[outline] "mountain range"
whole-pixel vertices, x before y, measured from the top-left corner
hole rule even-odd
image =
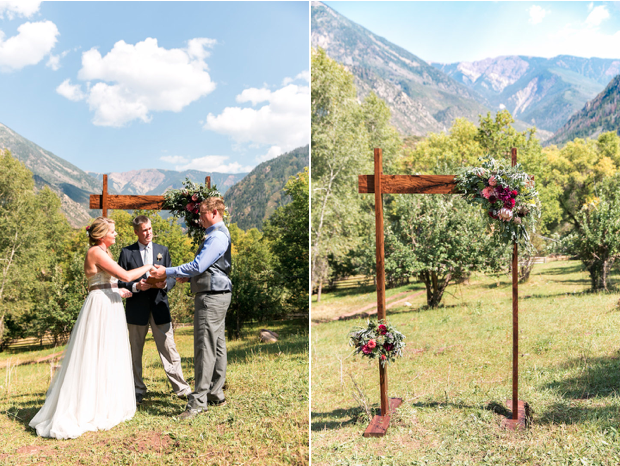
[[[511,56],[492,58],[474,62],[461,62],[449,64],[430,63],[360,26],[322,3],[314,1],[312,5],[312,46],[323,48],[330,57],[342,64],[354,75],[358,94],[362,98],[372,90],[387,103],[392,112],[392,122],[403,135],[423,136],[430,132],[436,132],[448,129],[455,117],[464,117],[477,124],[479,115],[507,108],[516,120],[514,126],[519,130],[536,125],[538,137],[544,141],[565,124],[571,116],[604,89],[613,77],[620,72],[620,60],[614,59],[583,58],[564,55],[548,59],[539,57]]]
[[[0,149],[9,149],[12,155],[26,165],[33,174],[36,188],[50,187],[61,199],[63,213],[74,228],[86,225],[93,216],[99,215],[101,211],[89,209],[89,195],[102,193],[102,174],[84,171],[51,152],[46,150],[0,123]],[[244,204],[243,210],[238,213],[242,225],[261,227],[263,219],[268,217],[275,208],[288,202],[282,190],[289,176],[299,172],[308,164],[308,147],[301,148],[261,164],[250,173],[252,182],[236,188],[230,198],[234,206]],[[108,174],[108,189],[110,194],[151,195],[161,195],[168,189],[177,189],[182,187],[182,182],[187,176],[194,182],[204,183],[206,176],[211,176],[211,181],[227,199],[228,191],[246,177],[247,173],[230,174],[193,170],[179,171],[155,169],[143,169],[119,173],[113,172]]]
[[[229,174],[194,170],[177,171],[160,169],[141,169],[124,172],[114,172],[108,173],[109,190],[115,194],[138,195],[160,195],[168,189],[178,189],[182,187],[182,182],[187,178],[194,182],[204,183],[206,175],[211,177],[211,185],[217,187],[222,195],[231,187],[248,174],[246,173]],[[103,177],[102,173],[86,172],[98,181],[100,187]]]
[[[523,56],[505,56],[473,62],[461,62],[449,64],[432,63],[435,67],[482,96],[484,103],[494,109],[507,108],[513,116],[540,129],[555,132],[577,111],[604,89],[607,85],[620,71],[620,60],[616,59],[584,58],[565,55],[561,55],[553,58],[546,58]]]
[[[555,133],[551,139],[545,143],[552,144],[561,145],[576,138],[597,138],[602,132],[613,131],[620,135],[620,74],[609,83],[605,89],[570,118],[566,124]]]
[[[342,64],[354,75],[358,94],[362,98],[373,91],[388,104],[392,112],[392,123],[404,135],[424,135],[430,132],[438,132],[449,128],[454,118],[461,117],[477,121],[478,114],[485,113],[490,110],[478,101],[474,92],[465,85],[458,82],[413,54],[362,27],[320,2],[312,2],[311,29],[311,46],[324,48],[328,56]]]
[[[230,222],[235,223],[241,228],[245,230],[252,228],[262,229],[263,223],[277,208],[290,202],[290,198],[283,190],[288,179],[300,172],[309,165],[309,145],[296,149],[271,160],[262,163],[256,167],[244,178],[228,190],[224,197],[230,214]]]

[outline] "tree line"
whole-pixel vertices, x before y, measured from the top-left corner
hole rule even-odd
[[[514,119],[507,110],[480,116],[477,124],[458,117],[448,130],[421,137],[401,137],[391,125],[389,107],[372,92],[361,101],[356,92],[353,75],[318,48],[312,50],[312,252],[311,273],[313,290],[319,301],[322,288],[338,277],[360,274],[374,276],[375,269],[374,196],[357,194],[357,175],[373,173],[373,147],[383,148],[385,174],[454,174],[460,167],[480,165],[479,158],[487,154],[510,164],[511,147],[518,148],[518,161],[535,180],[542,206],[542,215],[538,223],[531,250],[522,252],[521,279],[528,279],[533,256],[554,253],[569,254],[581,260],[590,277],[592,290],[608,290],[612,285],[609,279],[611,269],[620,255],[620,139],[615,132],[602,133],[595,139],[575,139],[562,147],[543,147],[534,128],[519,132],[513,127]],[[480,220],[481,211],[454,195],[384,195],[386,281],[389,286],[396,286],[414,279],[426,284],[428,306],[438,306],[448,284],[464,280],[473,272],[505,273],[510,265],[510,248],[499,245]]]
[[[36,336],[42,343],[44,336],[50,336],[57,345],[68,337],[88,293],[83,263],[88,244],[85,228],[72,229],[61,211],[61,200],[48,186],[36,191],[31,171],[7,151],[0,151],[0,269],[0,352],[17,339]],[[288,180],[285,190],[293,201],[274,212],[266,222],[262,232],[254,228],[245,231],[231,223],[233,296],[226,320],[228,338],[241,338],[244,323],[280,318],[293,314],[308,316],[308,233],[309,175],[306,169]],[[137,241],[131,222],[134,215],[145,214],[151,219],[155,236],[153,241],[168,247],[174,264],[190,262],[196,253],[195,247],[174,218],[164,219],[156,211],[134,211],[132,215],[125,211],[113,210],[109,215],[115,222],[118,233],[116,244],[110,248],[113,257],[118,258],[121,249]],[[173,322],[191,322],[193,318],[193,298],[187,285],[178,284],[168,293]]]

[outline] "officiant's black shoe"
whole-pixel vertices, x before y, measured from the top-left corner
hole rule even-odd
[[[208,400],[207,402],[208,406],[219,407],[220,407],[226,406],[227,403],[225,399],[221,400],[214,400],[216,401]]]
[[[136,394],[136,403],[137,405],[141,405],[144,398],[145,394]]]
[[[193,418],[199,414],[200,414],[206,411],[202,409],[193,409],[189,408],[179,415],[179,420],[184,420]]]

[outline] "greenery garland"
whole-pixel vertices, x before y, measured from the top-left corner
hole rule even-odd
[[[497,235],[501,242],[508,244],[517,243],[526,248],[531,248],[530,232],[534,233],[536,221],[540,216],[540,203],[533,179],[521,169],[521,165],[517,164],[513,167],[506,167],[490,156],[480,159],[482,163],[480,167],[468,167],[456,176],[457,189],[464,194],[464,198],[469,204],[481,206],[488,214],[486,218],[493,233]]]
[[[371,359],[379,358],[382,365],[384,366],[391,361],[394,361],[396,357],[401,357],[403,349],[405,345],[403,341],[405,336],[383,320],[378,321],[372,320],[368,320],[368,324],[366,328],[361,327],[355,328],[349,334],[350,340],[349,344],[355,347],[355,353],[360,354]]]
[[[170,210],[172,215],[178,218],[183,218],[186,224],[188,236],[192,239],[193,244],[199,244],[204,240],[205,230],[201,225],[199,221],[200,215],[199,210],[201,202],[206,199],[212,197],[223,197],[215,187],[209,188],[204,184],[194,183],[187,177],[182,183],[183,189],[169,189],[164,194],[164,201],[163,208]]]

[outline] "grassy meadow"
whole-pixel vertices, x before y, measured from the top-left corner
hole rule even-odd
[[[379,390],[378,363],[352,354],[347,335],[352,326],[365,325],[365,319],[321,323],[313,322],[311,340],[312,393],[311,406],[312,465],[485,465],[620,465],[620,313],[618,293],[589,294],[589,276],[577,261],[561,261],[535,265],[530,281],[519,286],[519,371],[519,397],[529,403],[533,411],[533,424],[525,431],[515,432],[503,430],[500,425],[506,414],[506,400],[512,396],[512,317],[510,277],[475,275],[465,284],[449,287],[441,308],[432,310],[425,307],[425,293],[411,299],[411,307],[400,306],[388,311],[389,322],[406,335],[405,356],[389,366],[389,397],[403,397],[403,405],[394,413],[386,436],[379,438],[361,437],[370,419],[379,410]],[[325,293],[320,303],[313,302],[312,313],[323,321],[360,307],[376,298],[370,288]],[[423,289],[417,284],[388,291],[388,303],[391,295],[409,291],[413,294]]]
[[[7,465],[167,465],[239,465],[243,464],[278,465],[304,465],[309,463],[308,402],[308,338],[307,321],[301,320],[248,326],[242,339],[228,342],[227,406],[214,408],[190,420],[180,421],[176,416],[185,409],[185,403],[173,394],[164,372],[151,335],[147,336],[143,361],[143,377],[149,391],[134,418],[107,431],[87,432],[77,439],[61,440],[39,438],[27,424],[43,404],[50,379],[50,363],[16,364],[35,360],[58,351],[63,348],[20,348],[0,353],[0,465]],[[184,376],[193,388],[193,327],[185,327],[175,330],[175,340],[181,357]],[[280,334],[278,343],[259,343],[257,331],[264,326]]]

